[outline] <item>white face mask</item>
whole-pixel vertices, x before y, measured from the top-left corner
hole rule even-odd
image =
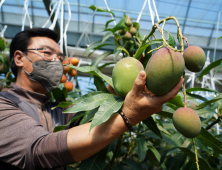
[[[50,92],[58,87],[60,83],[63,73],[63,66],[61,62],[60,61],[56,61],[42,60],[34,62],[27,56],[25,55],[27,59],[31,61],[33,64],[32,63],[33,70],[31,73],[27,72],[24,68],[22,68],[28,76],[30,80],[32,80],[38,82],[43,85],[47,92]]]

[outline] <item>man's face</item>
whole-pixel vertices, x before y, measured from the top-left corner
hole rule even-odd
[[[49,55],[48,52],[44,53],[43,50],[27,50],[26,53],[27,55],[33,62],[43,60],[52,60],[59,61],[58,57],[57,59],[57,54],[60,55],[62,55],[58,44],[53,40],[49,38],[45,37],[34,37],[30,39],[30,43],[27,48],[28,49],[36,49],[45,48],[49,49],[46,51],[50,51],[50,53],[53,53]],[[23,61],[24,63],[23,67],[26,71],[31,72],[33,71],[32,64],[25,56]]]

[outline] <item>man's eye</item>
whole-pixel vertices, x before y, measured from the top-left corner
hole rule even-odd
[[[47,55],[52,55],[52,52],[46,51],[43,53]]]

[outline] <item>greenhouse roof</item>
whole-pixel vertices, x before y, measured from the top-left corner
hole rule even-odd
[[[191,44],[196,44],[206,48],[214,48],[217,43],[217,48],[222,49],[220,39],[216,44],[214,40],[222,35],[221,23],[222,19],[220,16],[220,12],[222,9],[222,1],[212,0],[154,0],[150,0],[151,11],[155,18],[155,24],[157,21],[157,14],[160,20],[169,16],[175,16],[179,22],[184,36],[189,38]],[[92,5],[105,10],[110,9],[115,15],[114,19],[118,22],[124,15],[130,16],[133,20],[135,22],[139,20],[140,27],[144,34],[148,34],[152,27],[152,23],[148,4],[149,0],[96,0],[64,0],[64,8],[65,12],[64,17],[68,20],[68,9],[67,2],[69,3],[71,11],[71,20],[68,31],[73,32],[82,32],[86,28],[88,23],[91,23],[87,30],[88,33],[95,33],[102,34],[102,28],[104,28],[105,24],[108,20],[112,19],[110,13],[100,12],[95,12],[95,15],[88,7]],[[22,17],[25,14],[24,7],[25,2],[28,2],[27,9],[34,27],[42,27],[47,20],[49,16],[42,0],[5,0],[1,8],[1,25],[9,24],[16,25],[21,27],[23,22]],[[176,33],[177,29],[175,22],[172,21],[165,25],[165,29],[171,33]],[[52,6],[56,4],[59,0],[53,0]],[[29,27],[28,19],[26,16],[26,26]],[[140,13],[142,14],[140,20],[138,17]],[[76,22],[73,26],[72,22]],[[114,25],[114,22],[110,23]],[[7,37],[7,31],[5,35]]]

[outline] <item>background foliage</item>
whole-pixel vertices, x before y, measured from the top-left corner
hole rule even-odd
[[[126,132],[102,150],[84,161],[75,163],[67,167],[67,169],[92,170],[106,170],[110,169],[117,170],[121,169],[126,170],[159,170],[163,169],[172,170],[193,170],[197,169],[195,156],[194,142],[197,150],[199,169],[206,170],[215,170],[222,169],[222,136],[220,133],[221,128],[222,98],[222,94],[218,91],[202,88],[194,88],[186,89],[187,98],[189,107],[195,110],[201,118],[202,128],[201,133],[193,141],[180,134],[174,127],[172,123],[172,116],[176,109],[184,106],[184,93],[179,92],[175,98],[165,104],[162,111],[153,115],[147,119],[134,126],[132,132]],[[122,107],[124,99],[109,93],[106,87],[109,83],[113,88],[112,78],[105,75],[99,70],[104,67],[112,63],[108,63],[99,67],[99,63],[106,57],[112,54],[114,63],[116,62],[119,55],[123,57],[130,56],[139,59],[145,67],[153,52],[147,53],[154,48],[153,44],[158,47],[163,43],[163,39],[146,40],[141,46],[141,42],[146,38],[139,33],[139,24],[134,22],[133,25],[137,30],[137,34],[129,40],[124,39],[124,35],[120,35],[118,30],[129,29],[125,24],[128,16],[124,16],[115,27],[110,28],[108,24],[114,21],[112,20],[107,21],[104,29],[105,34],[102,40],[92,43],[84,52],[90,57],[92,53],[104,46],[113,45],[113,51],[108,51],[102,54],[95,59],[90,66],[79,67],[69,66],[79,71],[92,74],[97,91],[93,91],[83,96],[79,95],[78,91],[74,91],[67,93],[62,84],[55,90],[51,93],[53,100],[62,102],[56,107],[67,107],[72,104],[76,105],[66,110],[63,114],[78,112],[67,125],[61,126],[57,126],[54,130],[54,132],[62,130],[69,124],[82,116],[81,124],[92,122],[90,129],[108,120],[110,116]],[[1,85],[7,87],[14,79],[10,73],[9,66],[8,49],[9,45],[5,42],[4,38],[0,38],[0,72],[3,78],[0,81]],[[214,68],[222,66],[221,59],[212,63],[202,71],[198,78],[200,79]],[[170,46],[175,47],[176,43],[175,39],[169,32],[165,31],[168,36],[167,42]],[[195,93],[199,91],[207,92],[212,94],[212,98],[206,98]],[[109,41],[110,36],[115,36],[114,42]],[[110,12],[100,9],[96,10],[100,12]],[[91,6],[92,11],[96,9],[96,6]]]

